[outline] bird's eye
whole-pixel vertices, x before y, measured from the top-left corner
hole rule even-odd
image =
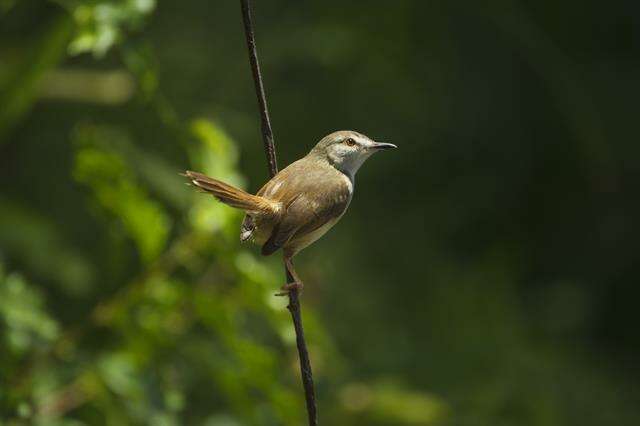
[[[356,143],[354,139],[352,138],[348,138],[344,141],[347,146],[354,146]]]

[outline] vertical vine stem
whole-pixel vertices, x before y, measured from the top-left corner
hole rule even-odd
[[[256,94],[260,111],[261,123],[261,130],[265,152],[271,177],[275,176],[278,172],[278,168],[274,141],[264,88],[256,47],[250,0],[240,0],[241,4],[245,34],[247,45],[251,69],[254,81]]]
[[[277,161],[274,141],[261,72],[259,64],[252,19],[250,0],[240,0],[249,58],[260,112],[262,137],[270,175],[272,177],[276,175],[278,171]],[[302,382],[304,389],[309,426],[317,426],[317,412],[313,379],[311,365],[305,339],[300,306],[299,293],[298,288],[294,288],[289,291],[289,302],[287,307],[291,314],[296,335],[296,340],[299,357]],[[285,266],[286,278],[288,283],[294,282],[293,273]]]

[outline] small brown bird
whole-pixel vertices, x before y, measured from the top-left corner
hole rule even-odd
[[[302,283],[293,270],[292,259],[297,253],[321,237],[339,220],[346,210],[353,195],[356,172],[367,158],[376,151],[397,147],[393,144],[376,142],[364,135],[354,131],[337,131],[323,138],[306,156],[283,169],[270,180],[254,195],[220,181],[192,171],[186,171],[186,175],[193,185],[214,196],[225,204],[245,211],[246,215],[242,223],[240,237],[242,241],[252,240],[262,246],[261,254],[270,255],[282,247],[287,268],[291,273],[295,281],[282,287],[285,292],[293,287],[302,288]]]

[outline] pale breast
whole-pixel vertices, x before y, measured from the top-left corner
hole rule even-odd
[[[353,195],[353,184],[350,178],[345,175],[341,172],[331,167],[327,174],[328,181],[318,182],[315,191],[308,195],[310,199],[309,204],[313,212],[313,216],[309,222],[300,228],[299,232],[294,235],[286,246],[287,249],[294,254],[305,248],[320,238],[337,223],[346,211]]]
[[[330,229],[338,222],[341,216],[338,217],[327,222],[315,230],[301,235],[297,235],[288,243],[286,247],[292,252],[292,255],[297,253],[308,246],[316,241],[320,238]]]

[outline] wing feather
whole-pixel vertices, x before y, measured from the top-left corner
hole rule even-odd
[[[289,244],[293,245],[308,234],[312,233],[331,221],[336,221],[345,211],[350,201],[352,188],[347,177],[327,163],[314,163],[308,158],[304,158],[293,163],[281,171],[263,186],[256,195],[277,203],[282,206],[278,216],[279,220],[274,225],[269,237],[263,245],[262,250],[262,255],[269,255]],[[254,225],[261,226],[248,215],[243,223],[242,238],[250,238]]]

